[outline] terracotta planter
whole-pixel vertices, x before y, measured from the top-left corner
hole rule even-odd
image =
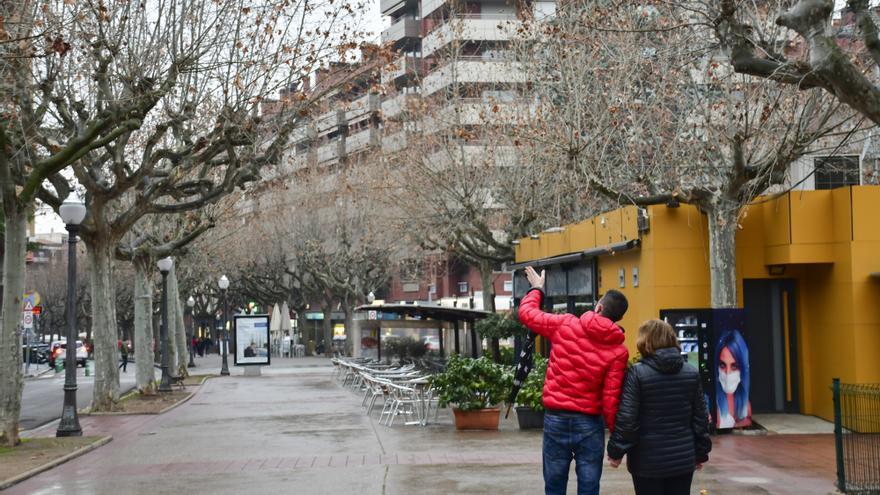
[[[544,411],[536,411],[527,406],[516,406],[517,418],[520,429],[542,429],[544,421]]]
[[[491,408],[468,411],[462,411],[457,408],[453,408],[456,430],[498,430],[500,419],[500,408]]]

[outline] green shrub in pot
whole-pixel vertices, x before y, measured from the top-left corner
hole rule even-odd
[[[470,411],[494,407],[506,399],[512,387],[513,381],[513,370],[495,363],[485,357],[475,359],[454,355],[449,360],[444,372],[432,377],[432,384],[436,389],[441,406],[452,405],[462,411]]]
[[[535,354],[534,361],[534,367],[527,377],[516,398],[517,405],[521,406],[528,407],[537,412],[542,412],[544,408],[542,401],[542,393],[548,365],[548,359]]]

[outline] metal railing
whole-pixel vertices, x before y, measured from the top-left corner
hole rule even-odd
[[[835,445],[837,469],[837,488],[843,493],[864,494],[880,494],[880,384],[843,384],[835,378],[832,385],[835,422]]]

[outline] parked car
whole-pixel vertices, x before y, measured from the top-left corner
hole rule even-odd
[[[22,345],[22,356],[23,362],[27,362],[28,355],[30,355],[30,362],[40,364],[46,363],[48,361],[49,345],[41,342],[30,343],[30,354],[28,352],[28,345]]]
[[[81,340],[76,340],[76,358],[77,366],[85,367],[88,356],[88,350]],[[53,357],[50,365],[54,367],[58,359],[65,363],[67,343],[60,343],[58,347],[56,347],[52,354]]]

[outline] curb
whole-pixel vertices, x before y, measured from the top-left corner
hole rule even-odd
[[[108,443],[113,439],[111,435],[100,438],[87,446],[26,472],[8,479],[0,481],[0,492],[12,486],[69,461],[92,451]]]
[[[82,415],[99,417],[104,416],[118,416],[141,415],[160,415],[177,407],[191,399],[195,392],[194,390],[187,396],[176,403],[157,412],[90,412],[82,413]]]
[[[44,370],[32,375],[24,375],[24,379],[26,380],[35,379],[48,373],[54,371],[54,368],[48,368]]]

